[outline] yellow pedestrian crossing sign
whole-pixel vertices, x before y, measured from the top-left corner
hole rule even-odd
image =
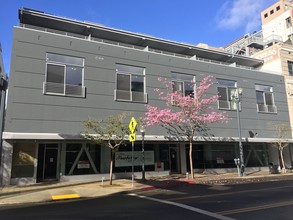
[[[134,117],[132,117],[129,124],[129,131],[130,129],[131,133],[135,133],[136,128],[137,124],[137,123]]]
[[[133,133],[129,135],[129,141],[132,142],[136,141],[136,135],[137,134]]]

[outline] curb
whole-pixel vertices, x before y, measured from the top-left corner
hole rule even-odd
[[[189,180],[186,179],[182,180],[178,180],[171,182],[165,182],[163,181],[159,184],[143,186],[136,190],[133,191],[147,191],[157,189],[170,189],[170,188],[182,185],[192,185],[196,184],[196,182],[192,180]]]
[[[74,199],[78,199],[81,198],[79,194],[73,193],[75,194],[66,194],[56,195],[52,195],[51,197],[53,201],[64,200]]]

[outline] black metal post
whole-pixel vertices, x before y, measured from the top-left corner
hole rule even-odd
[[[145,176],[145,161],[144,146],[144,141],[145,131],[141,131],[142,137],[142,180],[140,181],[144,182],[146,181]]]
[[[134,140],[132,143],[132,188],[134,185]]]

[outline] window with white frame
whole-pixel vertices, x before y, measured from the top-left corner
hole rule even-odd
[[[115,100],[123,101],[140,102],[147,102],[147,95],[145,91],[145,68],[120,64],[116,64],[116,83],[115,96]]]
[[[236,110],[236,104],[237,104],[233,99],[233,95],[235,92],[237,88],[237,82],[232,80],[218,79],[217,80],[218,88],[218,93],[219,97],[218,102],[218,108],[221,109]]]
[[[257,110],[259,112],[271,113],[275,113],[277,112],[277,108],[275,105],[273,93],[273,89],[271,86],[261,85],[255,85],[256,92]]]
[[[196,76],[179,73],[172,72],[171,77],[172,75],[172,86],[173,92],[179,91],[182,95],[186,96],[189,96],[194,97],[195,87],[195,77]]]
[[[44,83],[43,90],[44,94],[62,95],[66,96],[85,97],[85,88],[83,84],[84,60],[83,58],[61,55],[59,54],[47,53],[46,58],[46,78]]]

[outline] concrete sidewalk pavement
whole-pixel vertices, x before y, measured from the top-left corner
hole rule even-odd
[[[31,203],[42,203],[57,200],[100,197],[125,191],[149,190],[159,188],[173,188],[179,185],[188,184],[199,184],[220,185],[267,181],[288,180],[293,180],[293,173],[283,174],[270,174],[267,172],[260,171],[258,172],[248,173],[247,176],[241,177],[234,173],[216,174],[195,174],[195,180],[187,179],[182,175],[176,175],[152,178],[143,183],[139,180],[136,180],[132,183],[131,179],[121,179],[113,180],[113,185],[110,186],[108,181],[100,182],[102,181],[90,182],[58,182],[37,184],[28,186],[7,186],[0,189],[0,205],[7,205]]]
[[[104,184],[100,181],[92,182],[65,182],[47,183],[39,184],[28,186],[9,186],[5,187],[0,190],[0,205],[7,205],[29,203],[40,203],[52,201],[56,200],[60,200],[82,198],[91,198],[104,196],[115,193],[137,189],[143,186],[140,183],[135,181],[133,185],[131,180],[125,179],[119,180],[114,180],[112,186],[110,186],[108,181],[104,181]]]

